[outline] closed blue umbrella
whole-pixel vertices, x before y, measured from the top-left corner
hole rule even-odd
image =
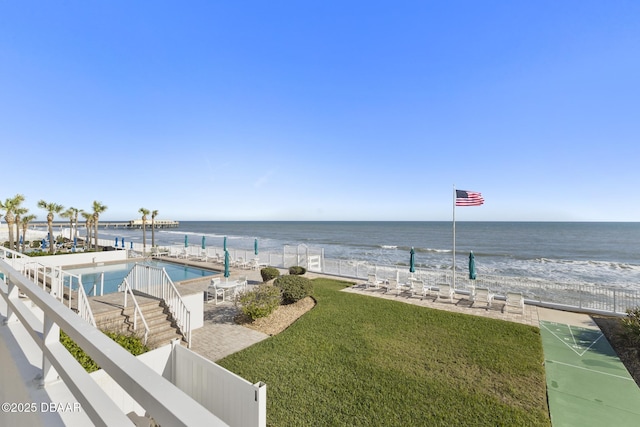
[[[227,278],[228,278],[230,274],[229,271],[229,255],[228,251],[225,251],[224,264],[224,277]]]
[[[202,240],[201,247],[203,250],[206,249],[205,242],[205,236],[202,236]]]
[[[125,240],[123,236],[121,242],[121,247],[124,248],[125,246]]]
[[[188,247],[188,235],[185,235],[184,244],[185,247]]]
[[[469,257],[469,279],[474,280],[476,279],[476,274],[475,257],[472,251],[471,250]]]
[[[257,255],[258,255],[258,241],[257,237],[254,241],[254,254]]]
[[[130,244],[130,249],[133,249],[133,241],[131,241]]]
[[[413,247],[412,247],[410,251],[410,267],[409,269],[410,273],[414,273],[415,271],[415,251]]]
[[[227,251],[227,236],[224,236],[223,243],[223,250],[226,251]]]
[[[115,245],[113,246],[117,247],[118,245],[119,238],[117,236],[115,239]]]

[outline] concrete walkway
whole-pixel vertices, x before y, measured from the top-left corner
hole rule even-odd
[[[229,355],[244,349],[269,337],[268,335],[235,323],[234,318],[240,311],[232,302],[227,301],[216,304],[212,301],[204,304],[204,326],[192,331],[192,343],[191,350],[214,362]],[[251,270],[232,270],[228,280],[233,281],[240,277],[247,277],[249,288],[263,282],[259,271]],[[208,278],[200,283],[203,293],[209,282]],[[198,282],[190,284],[197,287]]]
[[[204,319],[204,326],[193,331],[191,350],[210,360],[215,361],[246,348],[269,337],[268,335],[243,326],[239,325],[234,322],[234,317],[238,313],[238,309],[230,302],[225,302],[217,305],[209,302],[205,308]]]

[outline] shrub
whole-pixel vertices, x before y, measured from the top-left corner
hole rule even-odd
[[[251,290],[240,295],[238,299],[242,312],[253,320],[270,315],[281,303],[281,292],[279,288],[270,285],[262,284]]]
[[[282,290],[282,295],[283,303],[288,304],[293,303],[313,294],[313,286],[311,281],[307,278],[296,275],[280,276],[275,280],[274,285],[278,287]]]
[[[125,335],[112,332],[103,332],[130,353],[135,356],[145,353],[150,350],[146,345],[144,345],[142,340],[138,337],[130,335]]]
[[[279,270],[273,267],[265,267],[267,268],[262,268],[260,271],[263,281],[264,282],[268,282],[268,281],[278,277],[280,274]]]
[[[100,369],[100,368],[90,356],[85,353],[83,349],[76,344],[69,336],[62,331],[60,331],[60,341],[63,345],[81,365],[86,371],[90,373]],[[125,335],[112,332],[108,332],[102,331],[108,336],[128,351],[135,356],[149,351],[149,348],[143,344],[140,338],[133,336]]]
[[[629,341],[633,343],[640,343],[640,307],[636,307],[635,309],[626,309],[627,317],[620,320],[625,331],[624,334]]]
[[[292,275],[303,275],[306,273],[306,269],[304,267],[300,266],[293,266],[289,268],[289,274]]]

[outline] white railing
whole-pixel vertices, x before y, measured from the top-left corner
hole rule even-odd
[[[37,284],[40,284],[42,289],[47,291],[47,285],[49,286],[48,293],[60,302],[64,304],[64,289],[68,288],[68,308],[73,309],[72,304],[75,289],[75,297],[77,314],[92,325],[96,326],[95,320],[80,276],[65,271],[60,267],[55,267],[44,265],[35,261],[29,261],[23,263],[20,270],[23,275]]]
[[[126,278],[125,278],[123,282],[124,300],[124,308],[127,308],[128,302],[127,294],[131,295],[131,298],[134,304],[134,308],[133,313],[134,317],[133,324],[134,332],[137,331],[137,316],[139,315],[143,324],[145,329],[144,338],[144,344],[147,344],[148,337],[150,330],[137,301],[133,292]]]
[[[10,265],[17,270],[20,270],[20,266],[25,263],[30,261],[30,257],[17,251],[6,248],[4,246],[0,246],[0,259],[2,259]]]
[[[640,290],[596,284],[572,283],[564,283],[532,278],[478,275],[477,280],[472,281],[467,278],[465,271],[457,271],[454,289],[469,293],[473,287],[487,287],[501,298],[509,291],[523,292],[527,302],[570,310],[591,311],[595,313],[622,314],[628,309],[640,306]],[[374,265],[366,261],[354,260],[326,259],[322,248],[314,248],[303,245],[285,246],[281,251],[263,250],[256,256],[252,250],[228,248],[231,261],[241,258],[246,260],[258,258],[259,264],[282,268],[298,265],[305,267],[310,271],[343,277],[366,280],[368,273],[375,273],[384,278],[399,276],[399,280],[406,281],[409,274],[407,266]],[[433,285],[440,283],[453,285],[453,279],[451,270],[429,270],[417,268],[415,275]],[[178,257],[186,257],[203,250],[198,246],[192,245],[185,251],[184,245],[172,245],[169,254]],[[222,247],[207,246],[206,251],[206,261],[223,260],[224,251]]]
[[[191,345],[191,326],[190,311],[185,304],[171,279],[163,268],[155,267],[136,263],[130,271],[125,279],[132,289],[159,299],[163,300],[166,304],[189,348]],[[123,291],[123,286],[121,283],[118,290]]]
[[[77,344],[118,384],[122,387],[133,400],[142,406],[145,415],[155,420],[159,425],[176,426],[224,425],[226,424],[169,381],[139,360],[104,334],[96,333],[96,329],[79,318],[61,303],[4,261],[0,259],[0,271],[4,275],[0,282],[0,295],[6,304],[6,324],[21,323],[30,338],[42,350],[40,385],[45,388],[62,380],[93,425],[104,426],[133,426],[132,422],[122,410],[90,375],[83,369],[59,340],[61,329]],[[40,310],[41,316],[35,315],[32,305]],[[20,292],[27,296],[28,301],[20,297]]]
[[[509,291],[522,292],[527,302],[564,309],[598,313],[623,314],[628,309],[640,306],[640,290],[621,288],[592,284],[554,282],[542,279],[504,276],[478,275],[476,280],[469,280],[464,271],[457,272],[454,287],[452,271],[438,271],[416,268],[415,276],[432,286],[440,283],[452,285],[456,290],[470,291],[475,287],[487,288],[500,297],[505,295]],[[323,273],[365,280],[370,273],[375,274],[382,278],[398,277],[400,281],[406,281],[409,276],[408,266],[387,266],[375,265],[360,261],[350,261],[330,259],[325,259]]]

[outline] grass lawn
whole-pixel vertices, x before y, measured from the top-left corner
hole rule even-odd
[[[217,363],[253,382],[264,381],[267,385],[267,420],[271,426],[316,425],[453,426],[523,426],[550,425],[547,408],[542,346],[538,329],[525,325],[425,308],[379,298],[340,292],[348,283],[327,279],[315,279],[314,284],[317,306],[283,332],[222,360]]]

